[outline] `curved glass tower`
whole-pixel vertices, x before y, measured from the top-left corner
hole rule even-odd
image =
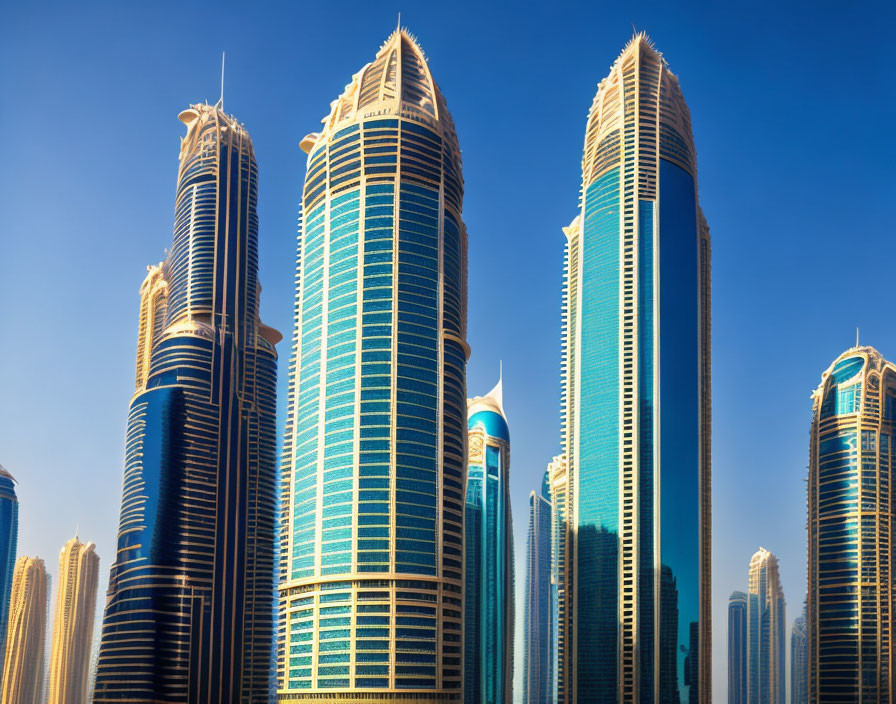
[[[460,153],[453,123],[419,46],[404,30],[396,31],[332,104],[321,131],[305,138],[301,145],[308,153],[299,241],[295,331],[283,465],[282,559],[278,697],[281,701],[422,702],[458,701],[462,697],[463,524],[466,418],[466,233],[461,217],[462,185]]]
[[[175,207],[174,242],[164,263],[150,268],[141,290],[135,394],[130,402],[118,547],[111,573],[96,675],[94,702],[268,702],[271,673],[274,605],[276,344],[281,335],[259,321],[257,170],[251,141],[244,127],[216,106],[195,105],[179,114],[188,131],[181,144]]]
[[[875,348],[864,346],[847,350],[823,373],[821,383],[813,394],[813,419],[811,428],[808,491],[809,580],[807,609],[808,625],[808,701],[814,704],[841,702],[892,702],[895,659],[893,633],[892,573],[894,516],[893,487],[890,471],[896,466],[896,365],[884,359]]]
[[[15,566],[17,547],[18,517],[18,502],[15,491],[15,480],[11,474],[0,465],[0,663],[5,651],[5,641],[7,632],[8,614],[13,574]],[[2,686],[2,668],[0,668],[0,686]]]
[[[509,490],[510,448],[509,430],[503,408],[502,385],[501,380],[485,397],[476,397],[468,401],[468,464],[465,507],[464,693],[465,704],[512,704],[514,634],[514,574],[512,521]]]
[[[709,231],[698,204],[696,158],[689,113],[675,75],[644,35],[638,35],[626,46],[598,88],[586,126],[580,213],[567,230],[564,312],[564,450],[569,466],[571,548],[567,613],[570,620],[562,688],[569,702],[709,702],[710,692],[710,484]]]

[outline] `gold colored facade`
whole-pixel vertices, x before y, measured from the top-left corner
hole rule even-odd
[[[16,562],[11,593],[6,650],[4,661],[1,703],[6,704],[42,704],[41,699],[43,681],[49,581],[43,560],[22,556]]]
[[[97,594],[99,559],[93,543],[82,543],[76,537],[66,543],[60,554],[58,585],[50,661],[48,704],[84,704],[87,700],[90,660],[92,647]]]
[[[858,346],[844,351],[822,375],[821,382],[812,395],[813,417],[811,429],[808,489],[808,701],[812,704],[848,702],[881,704],[894,701],[896,669],[893,593],[894,520],[893,473],[896,468],[896,366],[870,346]]]

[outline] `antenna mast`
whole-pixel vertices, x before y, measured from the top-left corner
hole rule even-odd
[[[222,51],[221,74],[221,79],[220,96],[218,104],[223,111],[224,81],[225,59],[226,53],[225,51]]]

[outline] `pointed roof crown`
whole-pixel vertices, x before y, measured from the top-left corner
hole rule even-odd
[[[509,430],[503,406],[503,379],[500,375],[498,382],[485,396],[468,399],[468,427],[472,429],[477,424],[481,422],[485,427],[488,434],[509,441]]]
[[[625,145],[621,137],[623,126],[636,117],[636,112],[649,113],[652,119],[640,127],[642,137],[647,135],[646,125],[652,124],[654,133],[652,139],[658,141],[659,156],[672,161],[688,171],[696,178],[696,151],[694,147],[689,110],[684,100],[677,78],[671,71],[665,59],[645,32],[637,32],[627,43],[613,63],[607,76],[600,81],[587,118],[585,145],[582,163],[584,190],[598,177],[618,164]]]
[[[374,59],[355,74],[338,99],[332,102],[330,113],[322,120],[324,128],[321,134],[307,135],[302,146],[309,152],[320,139],[346,123],[359,120],[368,115],[396,115],[409,113],[412,117],[434,125],[442,124],[455,141],[454,128],[443,97],[433,78],[423,52],[415,38],[402,28],[397,28],[382,45]]]

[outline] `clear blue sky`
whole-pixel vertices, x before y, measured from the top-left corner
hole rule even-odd
[[[44,556],[55,573],[58,550],[75,530],[98,545],[104,584],[115,545],[127,404],[133,389],[138,293],[146,265],[160,261],[171,240],[181,110],[192,102],[218,99],[220,51],[227,51],[226,107],[250,129],[259,163],[262,308],[265,321],[290,336],[297,207],[305,167],[300,138],[315,129],[353,73],[372,58],[402,13],[402,22],[418,37],[455,119],[463,152],[470,268],[469,393],[491,389],[503,358],[507,409],[513,440],[512,488],[518,556],[524,548],[528,492],[539,486],[545,464],[559,449],[559,347],[562,228],[576,214],[585,118],[597,85],[635,28],[648,32],[678,75],[692,114],[698,154],[700,198],[713,236],[715,694],[724,702],[726,603],[730,591],[745,587],[748,558],[761,545],[779,555],[791,621],[805,592],[805,476],[811,392],[824,369],[856,336],[896,359],[893,305],[896,163],[892,45],[896,17],[890,3],[778,3],[643,4],[627,2],[487,6],[481,3],[108,3],[7,3],[0,26],[0,214],[0,460],[20,481],[20,552]],[[281,390],[290,349],[281,344]]]

